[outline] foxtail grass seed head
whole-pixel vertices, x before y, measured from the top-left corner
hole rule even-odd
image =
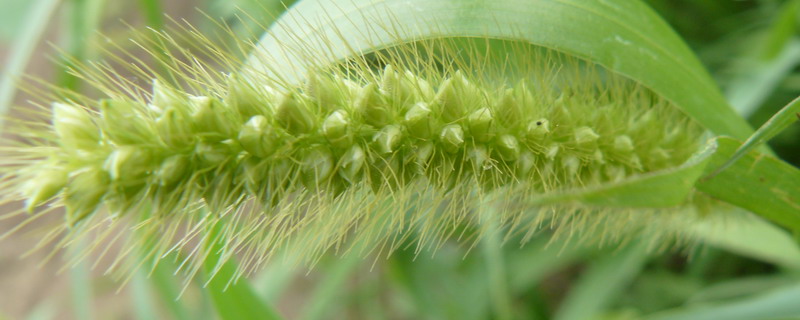
[[[67,150],[90,150],[96,148],[100,140],[100,133],[87,111],[82,108],[82,106],[57,102],[52,104],[53,120],[53,129],[58,136],[60,144]]]
[[[62,168],[48,166],[42,168],[37,170],[33,177],[23,186],[22,191],[25,196],[26,206],[26,211],[31,212],[38,206],[57,195],[64,189],[68,181],[67,171]]]
[[[458,231],[480,236],[483,213],[493,214],[509,235],[528,234],[543,228],[558,234],[592,233],[603,241],[622,238],[629,232],[653,232],[652,222],[692,209],[692,200],[679,209],[641,211],[597,208],[574,204],[531,206],[527,200],[553,193],[606,184],[680,165],[698,149],[702,129],[669,103],[641,86],[592,64],[530,46],[500,41],[500,50],[489,50],[464,41],[424,40],[310,70],[302,83],[290,83],[244,66],[232,73],[209,74],[212,65],[191,64],[169,71],[168,77],[140,73],[153,79],[151,89],[118,82],[104,71],[84,66],[78,71],[106,95],[101,99],[48,97],[51,125],[44,127],[19,123],[16,132],[23,143],[10,148],[21,159],[1,169],[7,201],[25,200],[29,212],[48,205],[65,207],[65,221],[60,227],[68,240],[92,236],[98,247],[118,233],[127,234],[127,245],[152,248],[152,256],[162,257],[183,248],[194,271],[208,251],[196,243],[218,241],[227,245],[225,255],[241,255],[243,269],[253,270],[269,258],[277,248],[286,248],[302,260],[313,261],[324,253],[347,245],[387,253],[413,242],[420,248],[434,249]],[[205,239],[203,230],[220,222],[224,227],[218,239]],[[235,59],[216,50],[219,60],[236,66]]]

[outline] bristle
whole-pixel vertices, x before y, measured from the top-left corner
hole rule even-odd
[[[17,140],[2,148],[13,155],[4,159],[0,184],[11,199],[27,200],[29,212],[42,205],[66,207],[65,224],[55,227],[65,235],[59,247],[86,240],[89,250],[105,256],[111,243],[123,247],[109,266],[113,269],[137,268],[146,259],[160,259],[179,252],[186,258],[179,268],[194,275],[207,255],[240,256],[240,274],[255,270],[280,249],[311,266],[325,253],[355,250],[383,255],[412,245],[417,253],[438,248],[451,239],[474,242],[485,233],[487,214],[511,237],[519,234],[524,241],[540,228],[585,241],[621,241],[631,234],[654,231],[647,222],[668,217],[675,212],[692,211],[692,202],[673,210],[632,211],[587,207],[575,204],[531,208],[518,199],[535,198],[548,193],[616,182],[636,175],[679,166],[698,149],[701,129],[673,106],[638,85],[591,64],[539,48],[511,43],[498,44],[514,55],[499,53],[463,40],[423,40],[310,71],[305,82],[295,85],[240,65],[234,56],[195,32],[183,39],[157,32],[136,42],[168,71],[160,76],[136,58],[129,68],[139,77],[152,80],[152,90],[119,75],[108,64],[72,64],[78,66],[77,74],[106,97],[91,100],[77,93],[41,95],[52,105],[51,126],[31,121],[17,121]],[[199,61],[181,42],[202,42],[209,62]],[[126,265],[127,255],[143,252],[140,262]],[[216,72],[213,64],[239,69],[227,74]],[[223,226],[217,237],[209,238],[208,229],[218,224]],[[223,252],[210,252],[211,243],[222,244]]]

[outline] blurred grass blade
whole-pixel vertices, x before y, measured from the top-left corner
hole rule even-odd
[[[567,296],[558,309],[553,319],[558,320],[575,320],[590,319],[603,310],[627,284],[640,273],[647,259],[647,241],[635,241],[623,249],[607,254],[590,265],[588,269],[572,287]]]
[[[161,0],[140,0],[140,6],[146,22],[148,26],[156,30],[162,30],[164,25],[163,24],[163,16],[162,18],[163,11],[161,5]]]
[[[465,255],[463,250],[454,246],[444,246],[437,251],[435,256],[418,255],[410,250],[403,250],[395,252],[389,258],[389,263],[386,270],[392,289],[400,294],[395,299],[411,306],[411,314],[398,318],[421,319],[448,319],[471,320],[490,319],[490,303],[486,264],[480,254],[469,254]]]
[[[208,237],[210,244],[209,253],[204,262],[204,270],[207,277],[211,277],[205,289],[210,296],[220,318],[224,320],[260,320],[281,319],[277,312],[260,299],[245,278],[241,278],[236,281],[232,282],[236,274],[237,267],[233,260],[221,261],[223,243],[219,243],[219,234],[222,222],[218,221],[210,230]]]
[[[161,302],[171,314],[173,319],[180,320],[191,320],[190,312],[178,297],[180,296],[180,291],[174,282],[173,270],[177,270],[177,267],[172,264],[171,261],[165,259],[157,262],[158,263],[151,272],[150,277],[150,281],[155,290],[158,294]]]
[[[225,20],[234,21],[232,27],[237,36],[248,40],[257,41],[260,34],[254,34],[253,30],[262,30],[268,27],[290,7],[299,0],[211,0],[209,4],[210,11],[219,16],[226,17]],[[233,18],[244,13],[249,16],[245,19]]]
[[[762,49],[761,58],[767,60],[774,58],[779,54],[790,40],[796,34],[798,22],[798,13],[800,13],[800,1],[796,0],[792,0],[784,2],[770,28],[769,32],[765,41],[765,45]]]
[[[264,37],[248,62],[252,66],[290,81],[302,79],[310,62],[333,61],[414,39],[437,37],[478,36],[523,41],[553,49],[594,62],[637,81],[673,103],[688,115],[713,132],[745,139],[753,130],[727,103],[714,82],[694,54],[675,32],[650,8],[640,0],[610,1],[545,0],[364,0],[324,1],[301,1],[278,20]],[[259,60],[262,55],[274,60]]]
[[[258,277],[252,282],[260,296],[266,301],[276,301],[292,282],[298,270],[296,266],[280,261],[276,259],[268,263],[268,265],[261,271],[259,271]]]
[[[17,36],[12,48],[9,58],[4,64],[5,68],[0,86],[0,132],[2,132],[5,116],[13,102],[17,87],[17,82],[24,71],[30,60],[36,47],[40,42],[47,26],[52,19],[53,14],[57,10],[60,0],[38,0],[31,9],[26,20],[26,24],[22,33]]]
[[[81,320],[86,320],[93,319],[93,310],[92,306],[93,296],[92,282],[88,263],[84,261],[76,265],[70,269],[70,281],[71,287],[70,296],[72,304],[74,319]]]
[[[46,320],[57,319],[56,315],[57,313],[57,308],[55,303],[49,299],[45,299],[38,302],[31,312],[25,316],[24,320]],[[4,315],[0,314],[0,319],[12,319],[2,316]]]
[[[729,303],[713,306],[707,306],[687,307],[661,313],[645,318],[649,320],[714,320],[718,319],[735,320],[785,319],[796,319],[800,317],[800,303],[798,303],[800,295],[800,285],[796,284],[779,290],[775,290],[758,296]]]
[[[797,28],[797,16],[800,11],[800,0],[786,1],[777,13],[776,17],[767,31],[764,39],[754,45],[752,52],[742,57],[738,66],[740,70],[725,91],[730,102],[740,115],[748,117],[757,110],[775,89],[779,86],[781,81],[800,63],[800,41],[794,38]]]
[[[509,320],[515,318],[513,309],[509,279],[507,271],[506,260],[502,247],[502,231],[498,226],[496,211],[490,210],[486,213],[487,235],[481,241],[481,245],[488,275],[487,278],[492,310],[494,311],[494,318]]]
[[[104,13],[104,9],[107,0],[72,0],[66,2],[65,6],[69,14],[69,28],[66,36],[67,42],[64,44],[70,57],[62,61],[63,66],[59,70],[59,79],[58,84],[62,87],[73,90],[77,90],[81,83],[81,79],[72,73],[71,69],[75,68],[74,61],[81,62],[93,58],[96,54],[92,45],[92,39],[99,27]]]
[[[216,273],[208,284],[206,289],[209,293],[220,318],[224,320],[249,320],[261,319],[265,320],[274,319],[282,319],[275,311],[264,303],[254,292],[248,282],[243,278],[233,283],[228,284],[236,271],[236,265],[231,261],[227,261]],[[213,261],[216,258],[208,258]],[[206,269],[208,273],[211,270]]]
[[[746,209],[780,225],[787,227],[796,233],[800,231],[800,169],[771,156],[751,151],[745,154],[728,168],[709,178],[701,179],[696,186],[699,190],[716,198]],[[719,168],[740,150],[744,150],[740,143],[730,138],[722,137],[717,139],[719,144],[719,151],[712,159],[708,168]],[[797,109],[800,105],[797,99],[780,113],[786,114],[786,109]],[[777,119],[778,123],[786,123],[786,120]],[[772,132],[771,128],[763,131]],[[788,115],[794,117],[794,113]]]
[[[784,107],[774,115],[765,123],[733,153],[733,155],[706,179],[710,179],[727,169],[735,163],[742,157],[749,152],[753,151],[755,148],[769,140],[800,119],[800,97],[798,97]],[[800,210],[800,206],[796,209]]]
[[[733,208],[720,214],[720,219],[705,219],[693,224],[688,228],[684,228],[683,231],[700,239],[705,243],[728,251],[759,260],[775,264],[788,269],[800,270],[800,249],[797,242],[784,230],[756,216],[737,208]]]
[[[800,40],[793,40],[788,42],[778,56],[766,61],[751,61],[739,72],[726,89],[726,95],[733,106],[741,116],[747,117],[754,113],[770,96],[781,83],[795,68],[800,62]]]
[[[794,282],[791,276],[781,274],[777,275],[763,275],[739,277],[712,284],[693,294],[687,302],[691,304],[706,303],[710,303],[746,297],[769,291],[783,287],[788,283]]]
[[[130,290],[133,302],[132,304],[135,319],[143,320],[152,319],[157,319],[157,312],[154,306],[150,288],[146,275],[143,270],[137,270],[133,276],[130,283]]]
[[[539,237],[536,241],[527,244],[520,249],[511,251],[509,255],[508,272],[511,278],[510,283],[512,290],[515,294],[521,294],[532,287],[539,284],[540,281],[550,274],[567,266],[577,262],[587,254],[592,251],[589,247],[574,243],[570,243],[566,240],[557,238],[554,243],[550,237]]]
[[[138,233],[137,236],[147,240],[142,242],[140,250],[140,259],[145,259],[143,269],[138,271],[134,276],[133,281],[136,282],[144,280],[149,280],[139,286],[145,287],[148,295],[154,290],[158,295],[158,299],[170,314],[172,319],[179,320],[187,320],[192,319],[189,315],[187,308],[179,298],[181,294],[175,283],[176,279],[173,272],[178,269],[170,259],[155,259],[162,254],[156,250],[157,237],[160,235],[149,233]],[[148,204],[144,206],[140,212],[140,223],[145,221],[153,215],[152,206]],[[141,300],[150,299],[143,296],[134,298]],[[147,317],[147,314],[143,314],[138,318],[143,319]],[[135,290],[134,294],[141,293],[142,290]]]
[[[326,319],[335,314],[338,309],[345,306],[340,302],[344,300],[342,296],[348,293],[341,288],[346,287],[346,282],[358,268],[364,260],[359,250],[354,250],[341,257],[339,257],[327,271],[323,280],[318,283],[315,289],[308,299],[307,307],[300,319],[311,320]]]

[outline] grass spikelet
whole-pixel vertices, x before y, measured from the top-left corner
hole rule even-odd
[[[384,255],[411,246],[417,251],[434,250],[447,240],[475,241],[481,237],[490,218],[511,237],[522,234],[522,240],[544,228],[555,235],[596,242],[621,241],[642,233],[669,239],[669,230],[655,230],[656,221],[673,221],[682,214],[688,223],[696,216],[694,199],[677,208],[644,210],[599,208],[574,204],[532,206],[518,200],[622,181],[643,174],[677,167],[698,150],[702,129],[670,104],[645,88],[590,63],[526,44],[486,39],[447,39],[419,40],[329,65],[316,65],[299,85],[251,68],[236,58],[242,52],[229,52],[189,27],[170,33],[155,32],[134,42],[167,70],[157,73],[128,51],[110,56],[138,81],[105,63],[76,64],[75,74],[101,93],[99,100],[72,91],[37,92],[40,98],[31,114],[38,119],[14,122],[14,139],[3,147],[6,156],[2,170],[3,202],[25,200],[30,221],[43,214],[64,216],[51,233],[60,234],[59,247],[78,242],[90,242],[89,250],[104,255],[109,246],[123,247],[109,267],[115,270],[139,267],[123,263],[126,254],[150,247],[144,257],[182,256],[184,272],[195,274],[207,255],[239,256],[242,273],[257,269],[280,248],[310,265],[325,253],[355,249]],[[211,243],[223,243],[224,252],[210,252]],[[220,226],[215,239],[207,236],[213,226]],[[240,42],[237,46],[247,51],[254,45]]]

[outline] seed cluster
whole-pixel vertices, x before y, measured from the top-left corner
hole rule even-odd
[[[59,195],[68,209],[68,222],[74,224],[96,211],[103,203],[113,214],[123,214],[148,199],[160,214],[166,215],[201,201],[214,210],[223,210],[253,197],[265,208],[276,206],[299,192],[340,194],[359,185],[369,185],[372,193],[399,192],[407,185],[421,182],[443,191],[468,183],[485,192],[505,185],[524,184],[536,194],[624,179],[631,175],[679,165],[695,150],[700,130],[667,102],[655,98],[645,90],[631,85],[615,90],[602,90],[586,85],[579,89],[544,84],[533,78],[501,83],[472,80],[472,75],[459,71],[425,79],[408,70],[396,71],[391,65],[369,77],[350,77],[328,72],[313,72],[300,88],[279,90],[232,77],[219,95],[196,96],[156,82],[150,100],[114,99],[101,101],[97,111],[69,102],[53,103],[54,146],[49,155],[35,166],[25,196],[31,209]]]

